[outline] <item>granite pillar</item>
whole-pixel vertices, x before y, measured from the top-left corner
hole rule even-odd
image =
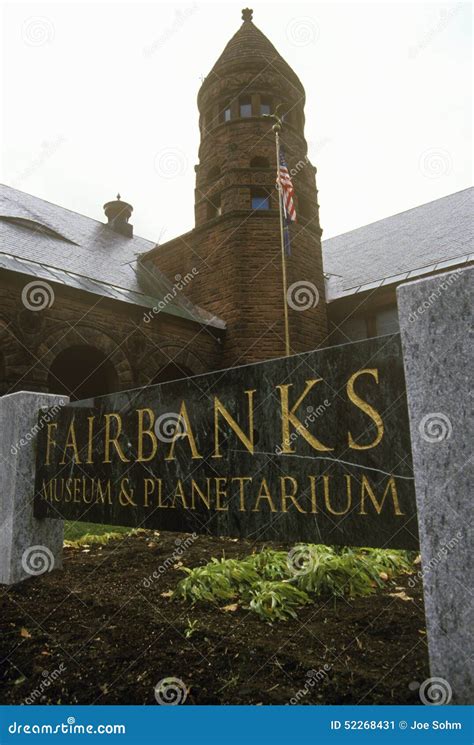
[[[46,427],[49,420],[69,399],[65,396],[28,392],[19,392],[0,397],[0,584],[11,585],[32,576],[37,576],[62,566],[63,521],[54,519],[38,519],[33,516],[33,504],[35,472],[36,441],[39,432]],[[48,408],[54,411],[48,414]]]
[[[472,704],[474,700],[473,649],[474,616],[473,611],[472,579],[474,575],[472,544],[472,486],[468,483],[472,470],[472,401],[469,390],[469,379],[474,368],[472,350],[472,304],[474,268],[470,267],[405,284],[398,288],[398,306],[408,402],[422,565],[418,580],[423,582],[431,675],[444,681],[438,685],[438,693],[444,699],[438,703]]]

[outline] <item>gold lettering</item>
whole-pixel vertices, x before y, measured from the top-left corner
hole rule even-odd
[[[60,464],[64,465],[66,461],[66,452],[69,447],[73,450],[73,454],[74,460],[77,464],[81,464],[81,462],[77,445],[75,430],[74,425],[74,419],[70,424],[64,447],[62,461],[61,459]]]
[[[122,420],[120,414],[116,413],[112,413],[108,414],[105,414],[105,454],[104,463],[111,463],[111,456],[110,451],[111,445],[113,445],[117,454],[122,462],[130,462],[123,452],[118,440],[122,432]],[[111,422],[113,418],[117,424],[117,430],[115,436],[111,437]]]
[[[176,440],[186,438],[190,446],[192,454],[192,459],[201,459],[202,457],[198,452],[194,436],[192,430],[186,406],[183,400],[181,406],[178,416],[178,420],[175,432],[173,436],[168,454],[165,458],[165,460],[174,460],[174,449]]]
[[[366,476],[363,474],[361,485],[361,504],[360,515],[367,515],[367,512],[365,508],[365,494],[367,493],[378,515],[381,513],[384,503],[389,491],[393,502],[394,514],[401,517],[404,514],[400,508],[395,480],[394,476],[390,477],[381,500],[379,503],[374,493]]]
[[[144,478],[144,506],[147,507],[149,506],[149,497],[153,492],[155,488],[155,480],[151,478]]]
[[[95,416],[90,416],[86,419],[88,419],[88,439],[87,458],[86,463],[89,464],[93,463],[93,433]]]
[[[276,512],[277,510],[272,499],[267,482],[263,477],[255,505],[251,511],[259,512],[259,504],[262,499],[266,499],[267,500],[271,510],[271,512]]]
[[[323,381],[323,378],[306,380],[306,387],[304,391],[293,406],[289,409],[289,389],[294,384],[281,385],[275,386],[280,390],[282,423],[282,447],[281,452],[288,454],[296,451],[291,448],[290,433],[290,424],[294,427],[299,434],[317,451],[329,451],[335,449],[321,443],[298,419],[295,414],[296,411],[312,388],[319,382]]]
[[[182,483],[180,479],[178,479],[173,497],[172,507],[175,508],[176,506],[176,501],[178,497],[181,500],[183,508],[188,509]]]
[[[203,492],[197,484],[193,478],[191,481],[191,499],[192,509],[195,510],[195,495],[197,494],[200,499],[207,509],[210,510],[210,480],[211,479],[207,478],[207,495]]]
[[[96,501],[105,504],[105,498],[107,497],[108,504],[111,504],[111,484],[110,480],[106,482],[105,489],[103,489],[101,481],[99,479],[97,486],[97,492]]]
[[[306,513],[306,510],[301,507],[296,498],[296,493],[298,489],[298,483],[296,479],[289,476],[280,477],[281,494],[281,498],[282,512],[286,512],[288,511],[286,503],[289,498],[298,511],[302,513]],[[292,493],[288,494],[286,491],[286,482],[289,481],[293,488]]]
[[[227,511],[229,506],[222,506],[221,501],[220,502],[221,497],[226,497],[227,494],[225,488],[224,491],[221,487],[221,481],[224,487],[227,482],[227,478],[218,477],[213,481],[215,481],[216,495],[216,504],[215,509],[218,511]]]
[[[55,440],[54,440],[52,436],[52,432],[57,429],[58,425],[57,423],[48,423],[47,426],[47,441],[46,454],[45,465],[50,465],[50,461],[51,447],[57,444]]]
[[[219,439],[219,413],[230,426],[230,427],[250,453],[254,455],[254,412],[253,395],[256,389],[245,391],[248,398],[248,430],[249,432],[248,437],[216,396],[214,399],[214,436],[215,450],[213,455],[214,459],[223,457],[220,452]]]
[[[153,459],[156,454],[158,446],[158,440],[153,428],[155,420],[155,415],[152,409],[148,408],[137,410],[138,418],[138,431],[137,458],[137,462],[147,462]],[[143,447],[143,442],[145,435],[151,442],[151,452],[146,456],[144,456]],[[149,421],[148,429],[144,427],[144,417],[145,413],[148,417]]]
[[[352,499],[351,484],[351,476],[345,473],[344,477],[346,481],[346,488],[347,502],[344,510],[336,510],[332,507],[330,499],[330,476],[326,475],[323,476],[324,492],[324,499],[326,508],[328,512],[334,515],[341,515],[345,514],[350,510],[351,506]]]
[[[384,427],[382,419],[379,413],[371,406],[357,395],[354,390],[354,384],[356,379],[363,374],[369,374],[374,378],[377,384],[379,379],[378,374],[378,369],[362,369],[353,374],[348,381],[347,386],[347,392],[349,400],[365,413],[375,424],[377,428],[377,434],[372,443],[365,445],[358,445],[355,441],[349,431],[348,438],[349,447],[356,450],[366,450],[376,447],[380,442],[384,433]]]
[[[316,481],[316,477],[310,476],[310,483],[311,505],[311,512],[315,514],[318,513],[317,504]]]
[[[233,477],[230,481],[239,481],[239,511],[244,512],[246,511],[245,502],[245,482],[252,481],[252,477]]]

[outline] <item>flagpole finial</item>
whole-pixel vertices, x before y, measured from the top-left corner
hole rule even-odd
[[[242,19],[244,22],[248,21],[252,21],[253,15],[253,9],[247,8],[243,9],[242,10]]]

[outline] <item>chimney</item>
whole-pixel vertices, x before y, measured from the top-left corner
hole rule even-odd
[[[133,226],[128,222],[131,216],[133,210],[133,206],[121,200],[120,194],[117,194],[117,199],[104,204],[103,208],[107,218],[108,218],[108,226],[116,232],[127,237],[133,237]]]

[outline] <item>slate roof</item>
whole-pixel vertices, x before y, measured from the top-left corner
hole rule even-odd
[[[473,260],[474,242],[474,223],[473,218],[474,188],[469,188],[324,241],[322,245],[324,270],[327,277],[327,298],[329,302],[350,295],[466,263]]]
[[[0,268],[40,278],[50,282],[64,284],[84,291],[147,308],[154,307],[170,293],[161,312],[219,328],[226,327],[222,320],[193,304],[179,291],[173,291],[173,284],[155,267],[151,273],[138,262],[138,256],[152,249],[155,243],[139,237],[127,238],[114,231],[105,224],[13,188],[0,185]]]

